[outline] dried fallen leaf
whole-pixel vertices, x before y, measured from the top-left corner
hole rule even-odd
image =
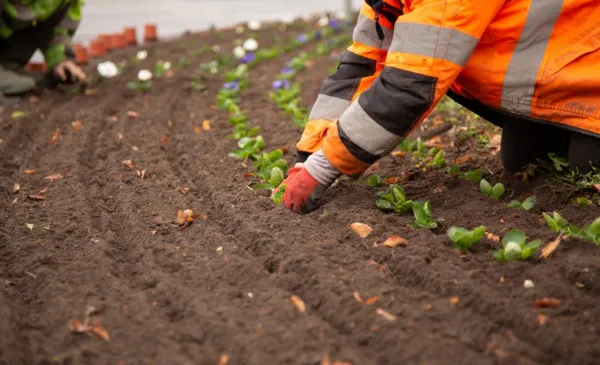
[[[216,105],[211,105],[210,104],[209,109],[214,111],[215,109],[216,111]]]
[[[371,227],[365,224],[361,223],[353,223],[350,225],[350,229],[360,236],[362,238],[368,237],[372,232],[373,230]]]
[[[173,126],[173,122],[170,120],[169,119],[167,123],[168,127],[168,128],[172,128]]]
[[[496,243],[500,242],[500,238],[499,236],[489,232],[486,232],[485,235],[487,239],[491,241]]]
[[[376,312],[377,314],[378,315],[391,322],[396,320],[396,316],[380,308],[377,308]]]
[[[48,192],[49,188],[48,190],[48,187],[45,187],[41,190],[40,190],[39,194],[42,195],[43,195]]]
[[[20,184],[18,183],[14,183],[13,188],[13,194],[17,194],[20,190]]]
[[[168,135],[163,135],[161,138],[162,143],[167,144],[169,144],[169,139]]]
[[[136,170],[136,175],[142,179],[144,179],[146,172],[145,168],[144,170]]]
[[[387,184],[397,184],[402,182],[406,179],[403,177],[389,177],[384,180],[384,182]]]
[[[371,305],[373,304],[378,300],[378,296],[374,296],[370,298],[365,302],[367,305]]]
[[[177,191],[184,195],[188,193],[189,192],[189,188],[179,187],[175,189],[177,190]]]
[[[211,129],[211,125],[209,120],[204,120],[202,124],[202,129],[206,131],[212,130]]]
[[[25,170],[24,173],[28,175],[32,175],[36,174],[37,171],[33,169],[27,169],[29,170]]]
[[[45,199],[44,196],[35,194],[31,194],[26,196],[31,200],[37,201],[41,201]]]
[[[39,98],[35,96],[31,96],[30,98],[29,96],[29,100],[28,98],[29,103],[34,104],[39,102]]]
[[[455,305],[459,303],[460,299],[458,296],[454,296],[450,298],[450,303]]]
[[[219,363],[216,365],[227,365],[229,361],[229,356],[225,354],[223,354],[220,356]]]
[[[463,164],[467,162],[473,158],[472,154],[466,154],[465,156],[458,158],[455,161],[456,164]]]
[[[306,307],[304,301],[299,297],[295,295],[292,295],[289,300],[293,304],[294,304],[299,312],[304,313],[306,309]]]
[[[200,134],[202,131],[202,130],[200,126],[196,126],[194,129],[194,131],[196,134]]]
[[[359,291],[355,291],[353,294],[354,299],[358,302],[361,303],[363,303],[364,302],[362,298],[358,292]]]
[[[122,133],[118,133],[118,135],[117,135],[119,140],[123,140],[124,138],[123,134]]]
[[[26,223],[26,227],[31,231],[33,231],[35,225],[31,223]]]
[[[96,321],[89,329],[90,331],[104,340],[108,342],[110,341],[110,337],[107,330],[105,329],[99,321]]]
[[[399,246],[407,247],[408,245],[408,241],[402,237],[398,236],[394,235],[396,236],[392,236],[387,239],[381,244],[376,244],[376,246],[380,246],[383,245],[392,248]]]
[[[402,158],[406,156],[406,153],[402,151],[395,151],[391,153],[392,155],[393,156],[398,158]]]
[[[88,331],[88,326],[85,325],[80,322],[79,320],[75,319],[71,321],[68,326],[69,330],[76,333],[84,333]]]
[[[107,121],[112,122],[117,122],[121,119],[117,116],[110,116],[106,118]]]
[[[128,111],[127,113],[127,117],[132,118],[137,118],[139,117],[139,113],[134,111]]]
[[[124,160],[120,163],[125,166],[131,169],[133,169],[135,165],[133,161],[131,160]]]
[[[45,180],[54,181],[59,180],[63,178],[63,175],[61,173],[57,173],[59,174],[56,174],[44,177],[43,179]]]
[[[79,130],[83,128],[83,124],[82,121],[78,120],[73,122],[72,123],[72,128],[75,130]]]
[[[86,96],[89,96],[97,94],[98,91],[95,89],[86,88],[83,93],[85,97]]]
[[[177,223],[180,225],[182,225],[186,223],[186,217],[183,211],[182,210],[178,210],[177,217]]]
[[[542,314],[538,314],[537,317],[538,322],[540,326],[543,326],[547,321],[547,316]]]
[[[546,297],[536,300],[536,308],[556,308],[560,307],[561,303],[559,299],[553,298]]]
[[[560,235],[557,239],[550,242],[543,248],[540,257],[545,259],[549,257],[557,248],[560,245],[561,241],[561,237]]]
[[[60,128],[57,128],[51,138],[51,139],[50,143],[53,144],[57,142],[58,138],[60,135]]]

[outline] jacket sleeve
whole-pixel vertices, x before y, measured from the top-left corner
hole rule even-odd
[[[392,40],[383,70],[369,88],[358,97],[344,112],[337,122],[329,126],[318,155],[322,159],[308,168],[309,172],[317,174],[324,168],[324,158],[329,162],[329,169],[334,168],[345,175],[358,176],[377,160],[391,152],[400,142],[407,135],[422,122],[445,94],[466,64],[484,32],[503,4],[504,0],[423,0],[412,2],[412,8],[397,19]]]
[[[311,111],[308,122],[301,139],[297,146],[299,153],[300,161],[304,161],[310,154],[319,150],[323,138],[330,124],[337,120],[350,105],[364,90],[368,89],[381,71],[392,39],[393,31],[393,23],[387,18],[397,18],[401,9],[389,9],[386,17],[380,15],[379,20],[383,34],[383,39],[380,39],[376,31],[375,14],[374,10],[365,2],[362,7],[359,16],[353,35],[353,44],[341,55],[340,64],[336,72],[327,78]]]
[[[59,63],[67,59],[75,59],[72,38],[78,27],[81,20],[81,12],[84,0],[72,0],[68,6],[69,7],[59,24],[53,29],[53,37],[48,46],[42,50],[48,67],[50,70]]]

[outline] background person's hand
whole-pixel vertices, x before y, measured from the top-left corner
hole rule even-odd
[[[60,82],[65,83],[80,83],[84,84],[86,81],[86,75],[80,67],[74,62],[70,60],[65,60],[56,65],[53,71],[54,75]]]

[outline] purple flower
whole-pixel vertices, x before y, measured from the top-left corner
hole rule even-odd
[[[285,67],[281,70],[281,74],[282,74],[286,75],[294,72],[293,68],[288,66],[286,67]]]
[[[318,30],[316,31],[314,36],[316,40],[321,40],[322,38],[322,34],[320,30]]]
[[[274,90],[287,89],[285,90],[289,89],[290,85],[290,84],[288,80],[275,80],[272,84],[272,89]]]
[[[231,82],[225,83],[222,87],[223,89],[232,90],[238,90],[239,88],[239,82],[237,81],[233,81]]]
[[[329,25],[327,25],[331,28],[335,28],[334,29],[339,27],[339,22],[336,20],[330,20]]]
[[[243,65],[244,64],[250,63],[254,61],[256,58],[256,54],[254,53],[249,53],[240,59],[240,61]]]
[[[303,33],[298,35],[296,41],[302,44],[303,44],[307,42],[308,38],[306,34]]]

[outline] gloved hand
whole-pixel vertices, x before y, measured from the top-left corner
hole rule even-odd
[[[302,164],[298,164],[288,172],[288,176],[282,184],[286,186],[282,201],[285,207],[295,213],[309,213],[317,209],[321,203],[321,201],[327,186],[321,184],[311,176]],[[276,194],[281,187],[274,190]]]
[[[86,84],[86,75],[80,67],[76,63],[71,60],[64,60],[58,64],[54,67],[53,72],[54,76],[61,82],[70,84],[77,83]]]

